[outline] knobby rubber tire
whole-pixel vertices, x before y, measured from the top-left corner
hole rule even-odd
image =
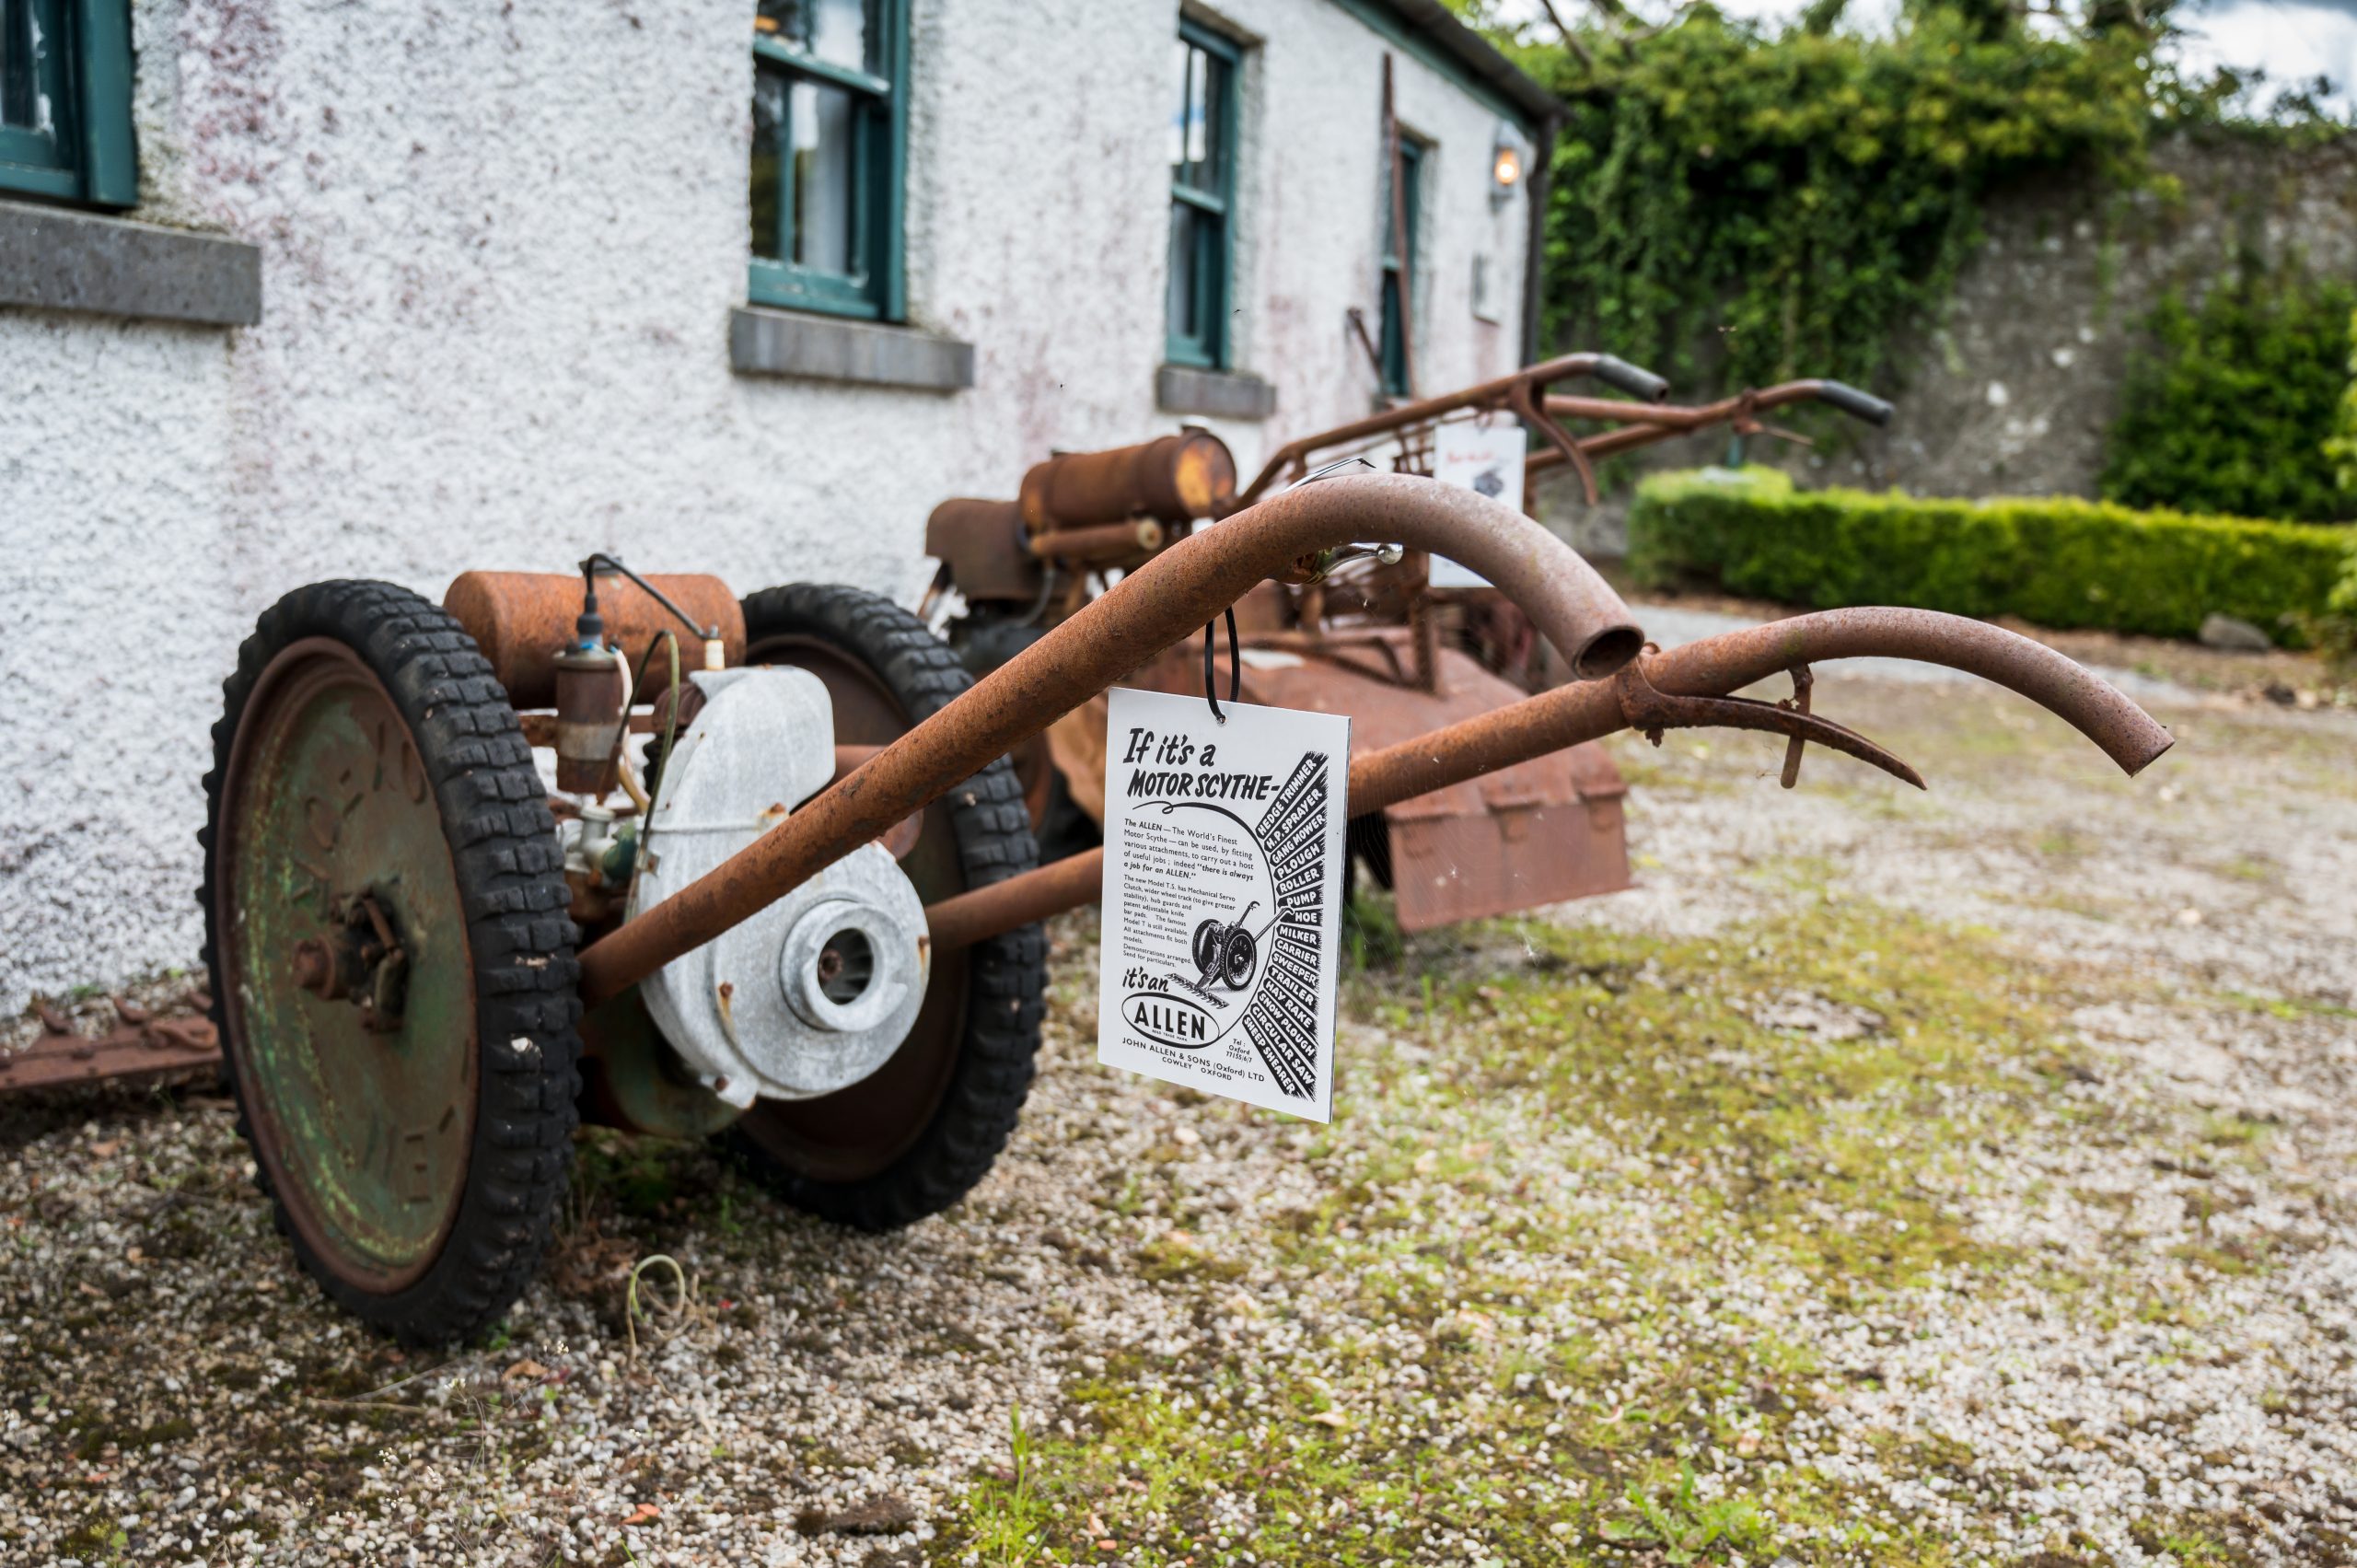
[[[795,1207],[833,1222],[876,1233],[903,1227],[951,1207],[985,1177],[1016,1125],[1033,1077],[1044,1008],[1045,941],[1035,923],[978,943],[969,949],[968,993],[962,1039],[941,1104],[913,1144],[880,1172],[851,1181],[821,1180],[788,1167],[739,1131],[730,1133],[731,1145],[761,1182]],[[866,667],[915,726],[973,684],[958,656],[908,610],[881,596],[842,585],[792,585],[754,593],[742,601],[749,647],[783,634],[821,640]],[[946,797],[966,889],[981,888],[1036,867],[1039,858],[1011,761],[1002,756]]]
[[[1229,932],[1224,945],[1223,979],[1228,989],[1240,991],[1248,983],[1257,963],[1257,941],[1251,933],[1238,926]]]
[[[203,897],[215,1024],[230,1063],[239,1133],[254,1146],[253,1115],[235,1069],[226,995],[236,978],[221,972],[217,889],[225,874],[215,852],[232,744],[258,679],[277,653],[304,638],[331,637],[353,648],[381,681],[410,730],[432,788],[463,902],[476,1005],[478,1098],[466,1181],[450,1230],[428,1270],[409,1286],[370,1293],[339,1278],[305,1243],[257,1150],[256,1180],[303,1267],[338,1305],[379,1330],[413,1344],[440,1344],[473,1338],[496,1325],[533,1279],[551,1240],[569,1179],[579,1079],[577,962],[560,844],[543,785],[508,697],[474,642],[445,610],[406,589],[381,582],[333,581],[294,590],[261,615],[224,689],[225,713],[213,730],[215,768],[207,774]]]
[[[1050,757],[1045,763],[1049,771],[1047,797],[1040,820],[1032,829],[1040,863],[1047,865],[1097,847],[1103,842],[1101,828],[1074,799],[1063,774]],[[970,615],[952,621],[946,630],[950,645],[971,677],[979,681],[1045,635],[1044,628],[1006,619],[984,619]]]
[[[1200,975],[1209,976],[1219,967],[1220,959],[1221,935],[1224,929],[1222,923],[1214,918],[1206,918],[1198,923],[1192,944],[1192,958]]]

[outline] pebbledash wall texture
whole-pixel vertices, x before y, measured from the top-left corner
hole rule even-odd
[[[245,239],[261,250],[261,321],[232,328],[0,304],[0,591],[14,621],[0,645],[0,705],[18,743],[0,820],[0,1002],[193,962],[199,945],[197,828],[221,681],[259,610],[293,586],[335,576],[385,577],[435,598],[464,567],[559,569],[600,548],[644,568],[716,571],[741,592],[781,582],[833,579],[913,599],[931,572],[920,541],[929,508],[950,494],[1011,495],[1025,467],[1051,451],[1144,440],[1181,422],[1159,407],[1177,6],[1098,0],[919,0],[912,6],[906,205],[909,325],[972,345],[973,386],[947,393],[742,374],[731,367],[731,311],[747,304],[752,0],[326,6],[253,0],[137,0],[133,8],[140,204],[123,219]],[[1511,369],[1521,352],[1527,198],[1491,199],[1499,100],[1432,56],[1412,6],[1318,0],[1235,0],[1202,16],[1245,41],[1231,360],[1274,387],[1276,412],[1262,421],[1209,420],[1247,468],[1280,441],[1366,412],[1375,380],[1343,323],[1350,306],[1379,319],[1380,72],[1392,55],[1400,122],[1428,140],[1415,304],[1422,384],[1441,389]],[[1501,320],[1475,319],[1477,257]]]

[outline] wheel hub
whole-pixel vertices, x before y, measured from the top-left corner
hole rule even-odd
[[[408,977],[408,958],[385,910],[372,890],[334,900],[329,911],[329,935],[301,938],[294,945],[291,964],[296,986],[323,999],[349,1001],[360,1010],[360,1027],[371,1033],[394,1033],[401,1028]]]

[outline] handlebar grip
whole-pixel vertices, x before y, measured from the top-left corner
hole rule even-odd
[[[1820,400],[1854,417],[1877,426],[1887,426],[1895,413],[1894,405],[1841,382],[1827,380],[1821,383],[1818,394]]]
[[[1666,400],[1669,388],[1668,382],[1659,376],[1608,354],[1598,355],[1593,372],[1597,380],[1646,402],[1659,402]]]

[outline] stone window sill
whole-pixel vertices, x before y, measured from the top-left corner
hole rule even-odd
[[[261,250],[250,243],[67,209],[0,200],[0,304],[88,312],[128,318],[226,326],[255,326],[261,318]]]
[[[974,382],[974,350],[971,344],[913,329],[758,308],[741,308],[732,310],[729,333],[732,368],[738,373],[953,392],[971,388]]]
[[[1274,412],[1276,401],[1274,386],[1260,378],[1245,373],[1213,371],[1167,364],[1157,368],[1155,385],[1157,407],[1167,412],[1251,421],[1264,420]]]

